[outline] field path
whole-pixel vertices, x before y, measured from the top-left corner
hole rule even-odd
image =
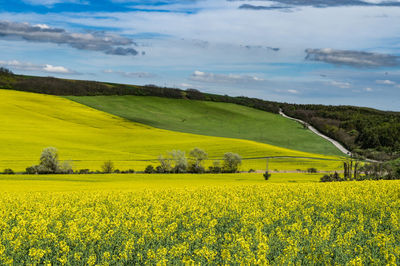
[[[280,115],[284,117],[289,119],[294,120],[303,124],[306,124],[307,128],[317,135],[329,141],[335,146],[343,153],[349,156],[351,156],[351,152],[348,150],[338,142],[325,135],[321,133],[316,129],[307,123],[299,119],[294,118],[287,116],[285,113],[284,114],[282,109],[280,109],[279,112]]]

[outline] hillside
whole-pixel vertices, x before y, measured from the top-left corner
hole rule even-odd
[[[305,121],[313,126],[326,135],[338,141],[354,152],[365,156],[371,158],[382,161],[400,157],[400,113],[375,110],[375,109],[350,106],[337,106],[284,104],[282,107],[286,114]]]
[[[155,164],[159,155],[175,149],[183,150],[187,152],[196,147],[202,148],[208,152],[211,159],[221,158],[225,152],[236,152],[246,158],[278,156],[319,157],[330,159],[337,158],[296,151],[246,140],[206,136],[168,131],[129,121],[113,115],[93,109],[61,97],[7,90],[0,90],[0,119],[2,123],[2,130],[0,134],[0,169],[9,168],[20,171],[31,165],[36,164],[42,149],[49,146],[59,148],[61,159],[66,160],[72,160],[75,168],[82,168],[99,169],[103,161],[112,159],[121,170],[132,168],[142,171],[147,164]],[[271,169],[286,170],[305,169],[314,165],[321,170],[325,169],[330,170],[340,168],[341,163],[333,161],[319,161],[285,159],[272,162]],[[243,165],[243,169],[265,169],[265,160],[246,160]]]
[[[201,101],[231,103],[277,114],[281,107],[289,115],[306,121],[323,133],[341,143],[354,153],[360,154],[372,159],[385,160],[400,157],[400,113],[376,110],[369,108],[350,106],[299,105],[269,101],[241,96],[237,97],[206,93],[191,89],[185,90],[173,88],[159,87],[152,85],[141,86],[90,81],[60,79],[51,77],[39,77],[16,75],[4,68],[0,68],[0,89],[8,89],[63,96],[97,96],[104,95],[113,96],[117,95],[152,96],[174,99],[199,100]]]
[[[122,117],[132,121],[163,129],[212,136],[246,139],[291,149],[328,155],[343,155],[340,151],[327,141],[306,130],[298,123],[287,119],[275,114],[235,104],[215,102],[154,97],[134,96],[69,96],[67,98],[102,111]]]

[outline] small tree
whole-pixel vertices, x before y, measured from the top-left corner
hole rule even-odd
[[[353,156],[349,159],[351,160],[345,161],[343,162],[344,172],[344,180],[351,180],[358,179],[360,170],[359,163]]]
[[[396,179],[400,179],[400,159],[398,159],[392,162],[393,163],[394,175],[395,175]]]
[[[215,160],[214,162],[213,160],[213,165],[209,167],[209,171],[212,173],[221,173],[222,171],[221,162],[219,160]]]
[[[72,164],[70,161],[63,161],[60,165],[58,171],[57,169],[57,173],[66,174],[71,174],[73,173]]]
[[[327,174],[320,178],[320,181],[323,182],[334,182],[345,181],[345,179],[342,179],[338,173],[336,172],[333,174],[329,174],[329,175]]]
[[[155,170],[153,166],[154,165],[149,165],[145,168],[144,172],[150,174],[155,172]]]
[[[114,163],[110,160],[106,161],[105,161],[101,167],[101,168],[104,173],[112,173],[114,170]]]
[[[6,68],[2,67],[0,67],[0,75],[13,75],[13,72],[10,70]]]
[[[40,162],[39,166],[40,172],[57,173],[60,167],[59,162],[58,155],[58,151],[56,148],[52,147],[46,147],[42,152],[40,158]]]
[[[38,166],[30,166],[32,167],[27,167],[26,170],[26,174],[38,174],[36,167]]]
[[[229,172],[232,173],[237,172],[240,165],[242,161],[241,157],[237,154],[236,153],[228,152],[229,153],[225,153],[223,159],[224,163],[223,164],[223,169],[225,172]]]
[[[268,179],[272,176],[271,175],[267,170],[263,175],[263,176],[265,180],[270,180]]]
[[[172,170],[171,159],[163,156],[164,155],[160,155],[158,159],[160,163],[160,165],[156,168],[158,173],[170,173]]]
[[[313,168],[308,168],[307,171],[309,173],[317,173],[318,171],[316,168],[312,167]]]
[[[26,173],[29,174],[72,174],[73,172],[71,163],[68,161],[60,162],[58,158],[58,150],[53,147],[46,147],[42,152],[40,158],[40,164],[36,165],[26,168]]]
[[[4,170],[4,174],[7,175],[11,175],[15,174],[13,170],[9,168],[8,168]]]
[[[80,169],[78,172],[78,174],[89,174],[90,173],[90,169]]]
[[[189,172],[196,173],[203,173],[204,171],[203,161],[207,159],[208,157],[208,155],[204,150],[197,148],[194,149],[189,152],[190,157]]]
[[[176,173],[183,173],[187,172],[188,164],[185,152],[178,150],[173,150],[170,154],[174,162],[174,166],[173,171]]]

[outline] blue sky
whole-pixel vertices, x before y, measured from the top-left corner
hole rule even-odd
[[[187,0],[141,1],[119,0],[18,0],[10,1],[0,0],[0,50],[0,65],[22,74],[106,81],[134,84],[151,84],[184,88],[194,88],[204,91],[237,96],[241,95],[277,101],[301,103],[343,104],[374,107],[379,109],[400,111],[400,1],[368,0],[278,0],[274,1],[234,0]]]

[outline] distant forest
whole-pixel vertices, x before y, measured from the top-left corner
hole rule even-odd
[[[300,119],[307,122],[326,135],[340,142],[354,153],[373,159],[380,160],[388,160],[400,157],[400,113],[396,112],[381,111],[369,108],[349,106],[300,105],[293,104],[282,104],[281,107],[287,115]]]
[[[90,81],[70,80],[51,77],[40,77],[16,75],[6,68],[0,68],[0,89],[7,89],[62,96],[128,95],[145,96],[154,96],[181,99],[233,103],[269,112],[278,113],[280,108],[288,115],[305,121],[323,133],[340,142],[354,153],[374,159],[381,160],[388,160],[400,157],[400,113],[375,110],[370,108],[346,106],[305,105],[282,103],[240,96],[234,97],[223,95],[204,93],[194,89],[183,90],[175,88],[160,87],[153,85],[140,86]]]

